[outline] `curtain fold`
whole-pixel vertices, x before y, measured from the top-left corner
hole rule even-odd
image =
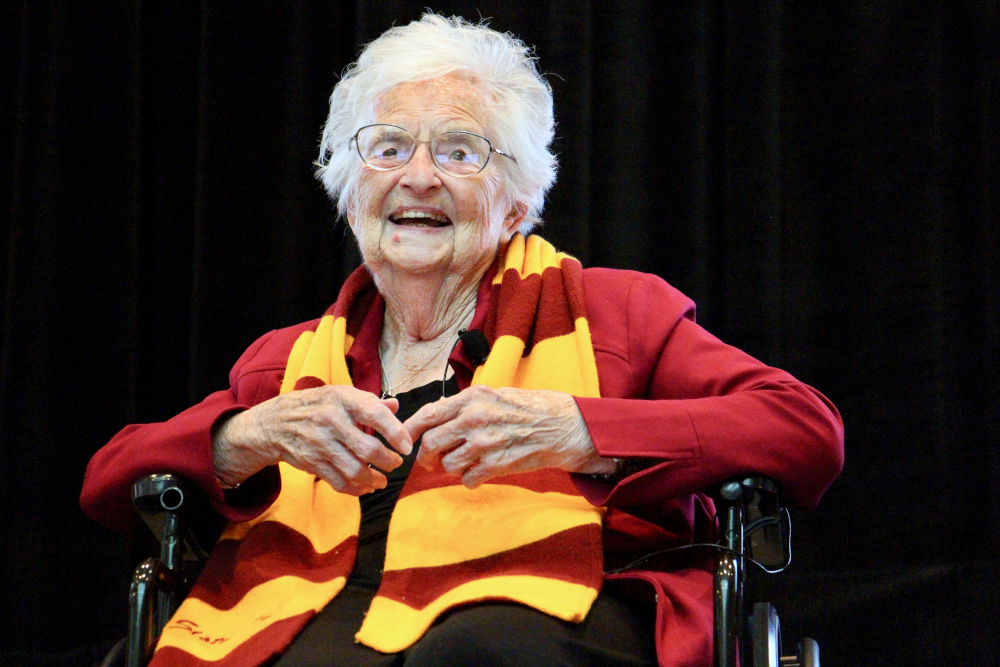
[[[853,582],[843,619],[816,612],[808,590],[773,587],[794,630],[813,619],[828,659],[845,664],[873,656],[891,664],[893,648],[920,644],[919,630],[893,628],[912,609],[933,607],[935,619],[961,613],[980,634],[958,628],[929,647],[920,664],[955,664],[963,642],[1000,641],[995,595],[970,608],[945,592],[952,582],[1000,569],[1000,323],[997,203],[1000,182],[1000,9],[993,2],[733,2],[646,3],[553,0],[533,4],[446,2],[436,10],[480,18],[533,44],[556,99],[559,178],[544,212],[546,238],[588,264],[656,272],[698,301],[700,322],[720,338],[817,386],[842,409],[847,431],[847,468],[817,510],[796,520],[796,575],[828,592],[849,572]],[[327,102],[338,75],[364,45],[389,27],[418,18],[425,2],[292,0],[267,4],[117,0],[98,4],[24,0],[0,5],[0,241],[0,554],[0,655],[69,655],[122,633],[132,540],[91,525],[75,507],[83,470],[90,455],[127,422],[163,420],[226,383],[229,367],[250,342],[266,331],[322,314],[358,257],[352,241],[311,172]],[[864,613],[864,628],[850,624],[851,608]],[[889,594],[875,582],[899,581]]]

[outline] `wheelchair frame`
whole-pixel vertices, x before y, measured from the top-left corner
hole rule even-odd
[[[796,655],[781,656],[780,623],[775,609],[768,602],[756,603],[750,616],[744,615],[744,591],[748,558],[774,565],[787,562],[790,547],[789,534],[781,529],[778,487],[770,478],[748,475],[721,483],[715,496],[720,533],[719,551],[714,578],[714,667],[737,667],[737,656],[742,653],[745,667],[820,667],[818,643],[808,637],[798,642]],[[187,592],[221,532],[222,525],[209,519],[217,514],[208,510],[201,491],[190,482],[173,474],[150,475],[132,484],[132,502],[152,531],[160,537],[161,556],[146,559],[136,569],[130,589],[128,637],[105,658],[102,667],[120,664],[123,649],[126,667],[146,667],[159,636]]]

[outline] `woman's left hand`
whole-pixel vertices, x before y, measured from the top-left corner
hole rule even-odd
[[[446,472],[461,476],[464,486],[475,488],[490,478],[548,468],[555,468],[573,472],[604,474],[614,472],[614,459],[601,458],[597,452],[575,401],[571,395],[556,391],[490,387],[478,385],[466,389],[456,395],[424,406],[404,423],[413,441],[423,436],[416,462],[430,470],[440,464]]]

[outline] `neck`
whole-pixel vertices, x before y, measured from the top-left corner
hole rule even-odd
[[[399,344],[431,342],[453,334],[460,328],[468,324],[474,311],[481,274],[473,280],[462,280],[456,276],[413,276],[401,281],[390,280],[384,281],[376,280],[377,287],[385,299],[386,304],[383,340],[389,339],[394,343]]]
[[[441,278],[434,276],[408,276],[405,281],[386,280],[380,281],[376,276],[376,284],[386,303],[384,322],[379,350],[383,365],[383,389],[391,389],[391,393],[396,394],[441,378],[451,349],[457,338],[458,331],[472,323],[481,273],[472,280],[462,280],[454,273]]]

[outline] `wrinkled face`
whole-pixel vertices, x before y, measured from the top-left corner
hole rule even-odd
[[[408,274],[449,273],[471,280],[477,279],[492,261],[499,245],[509,240],[523,218],[523,207],[514,206],[501,187],[499,156],[494,156],[480,174],[464,178],[453,176],[437,168],[430,154],[429,144],[419,144],[409,164],[390,171],[379,171],[363,166],[356,198],[349,208],[348,218],[366,263],[378,279],[389,272],[398,277]],[[490,138],[482,122],[484,101],[481,91],[466,79],[450,75],[433,80],[401,84],[389,90],[376,104],[374,122],[392,124],[405,128],[419,141],[427,141],[445,130],[466,130]]]

